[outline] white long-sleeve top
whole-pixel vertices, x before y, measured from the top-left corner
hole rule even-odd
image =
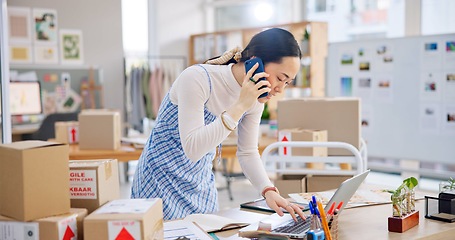
[[[180,137],[184,151],[187,157],[194,161],[198,160],[208,152],[215,148],[231,133],[223,124],[220,116],[222,112],[230,108],[239,99],[241,87],[234,77],[231,69],[232,65],[204,65],[203,66],[207,71],[210,77],[210,84],[207,74],[204,69],[196,65],[188,68],[182,72],[173,84],[170,90],[170,99],[172,103],[178,105],[178,120]],[[270,181],[263,166],[258,150],[258,134],[261,115],[264,108],[264,104],[257,102],[252,108],[246,111],[238,125],[237,157],[245,175],[260,192],[264,187],[273,185]],[[219,117],[214,121],[206,126],[204,122],[204,107],[207,107],[210,112]]]

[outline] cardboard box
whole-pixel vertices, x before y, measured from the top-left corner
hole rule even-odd
[[[57,122],[54,124],[55,132],[55,138],[57,142],[71,144],[80,142],[79,141],[79,122],[77,121],[68,121],[66,122]]]
[[[118,199],[120,194],[119,185],[119,180],[118,163],[116,159],[103,159],[101,160],[74,160],[69,162],[70,173],[69,171],[70,189],[71,207],[78,208],[86,208],[90,213],[109,201]]]
[[[289,198],[288,194],[293,193],[300,193],[307,192],[306,187],[306,176],[304,175],[283,175],[274,181],[275,188],[276,187],[277,187],[279,191],[281,196],[285,198]]]
[[[295,128],[293,129],[284,129],[279,131],[279,141],[299,141],[320,142],[327,142],[327,131],[323,130],[315,130]],[[298,148],[287,148],[286,155],[282,146],[280,149],[280,155],[305,156],[312,156],[327,157],[327,147]]]
[[[274,181],[274,185],[279,189],[281,197],[289,198],[288,194],[293,193],[314,192],[318,192],[330,190],[338,188],[342,182],[352,177],[353,176],[339,175],[282,175]]]
[[[14,219],[3,216],[0,216],[0,229],[9,229],[8,233],[5,230],[4,234],[11,234],[9,235],[1,235],[0,239],[42,239],[50,240],[73,239],[83,240],[83,221],[87,214],[87,209],[70,209],[69,213],[56,216],[39,219],[31,222],[21,222]],[[23,237],[27,235],[27,238]]]
[[[158,198],[153,199],[125,199],[112,201],[104,205],[85,218],[84,223],[84,240],[113,239],[164,239],[163,226],[163,219],[162,200]]]
[[[327,130],[316,130],[295,128],[293,129],[284,129],[279,131],[279,141],[297,141],[320,142],[327,142]],[[297,148],[285,147],[279,147],[279,155],[304,156],[327,157],[327,147],[301,147]],[[318,169],[325,169],[325,163],[321,162],[309,162],[305,164],[307,168]]]
[[[121,144],[121,125],[120,114],[118,111],[110,110],[85,110],[80,113],[78,117],[79,121],[79,149],[101,149],[114,150],[119,148]]]
[[[70,200],[68,192],[69,184],[68,174],[69,174],[68,160],[69,156],[69,150],[68,145],[50,142],[40,141],[23,141],[0,145],[0,214],[21,221],[28,221],[45,217],[67,213],[70,209]]]
[[[352,177],[353,176],[343,175],[307,175],[306,180],[306,186],[307,192],[317,192],[330,190],[338,188],[342,182]]]
[[[356,98],[344,98],[339,97],[335,98],[307,98],[282,100],[278,102],[278,130],[293,128],[312,129],[323,129],[328,131],[328,141],[334,141],[345,142],[351,144],[358,149],[360,148],[361,127],[360,124],[360,99]],[[349,150],[334,148],[328,148],[328,156],[349,156],[353,155]]]

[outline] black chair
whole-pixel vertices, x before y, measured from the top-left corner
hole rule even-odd
[[[36,132],[29,134],[24,134],[22,137],[23,140],[41,140],[45,141],[52,138],[55,138],[55,122],[66,121],[77,121],[78,119],[78,112],[73,112],[69,113],[55,113],[47,115],[45,119],[42,122],[39,128]]]

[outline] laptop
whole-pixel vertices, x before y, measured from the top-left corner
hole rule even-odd
[[[270,224],[272,230],[266,234],[277,236],[286,236],[290,238],[304,238],[306,234],[310,227],[310,217],[303,221],[298,217],[299,222],[295,222],[290,214],[286,214],[282,217],[275,213],[268,217],[262,220],[261,223]],[[343,202],[343,205],[339,208],[339,213],[343,210],[346,205],[370,172],[370,169],[364,172],[342,182],[328,203],[325,207],[325,211],[327,212],[332,204],[334,202],[338,203]],[[239,236],[247,237],[251,237],[253,233],[258,233],[258,227],[259,223],[255,223],[248,226],[239,230]]]

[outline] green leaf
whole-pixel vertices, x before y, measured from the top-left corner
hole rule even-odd
[[[402,181],[404,182],[409,189],[412,189],[418,185],[418,181],[417,179],[413,177],[410,177],[408,178]]]

